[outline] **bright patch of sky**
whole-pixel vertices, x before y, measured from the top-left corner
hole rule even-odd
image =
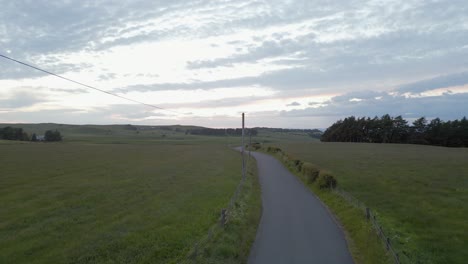
[[[122,1],[117,5],[108,1],[39,1],[29,2],[0,0],[0,53],[97,88],[170,110],[157,110],[133,103],[47,75],[0,58],[0,122],[113,123],[128,123],[152,125],[181,123],[217,127],[238,127],[240,113],[247,112],[251,126],[273,126],[306,128],[325,127],[345,116],[402,115],[408,119],[420,116],[454,119],[468,115],[468,63],[468,3],[462,0],[446,1],[407,0],[403,1],[348,1],[302,0],[280,1]]]

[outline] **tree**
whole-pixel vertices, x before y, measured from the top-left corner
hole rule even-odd
[[[408,128],[407,121],[403,119],[401,115],[396,117],[393,120],[393,129],[391,138],[391,142],[394,143],[403,143],[407,141],[408,133],[409,133]]]
[[[20,128],[14,128],[9,126],[1,129],[0,130],[0,139],[11,140],[17,140],[22,141],[29,140],[29,137],[27,133],[22,130],[24,129]]]
[[[427,121],[425,117],[421,117],[413,122],[413,126],[411,128],[411,136],[410,143],[417,144],[429,144],[428,140],[426,139],[426,135],[428,128]]]
[[[56,130],[55,131],[49,130],[47,130],[45,133],[45,141],[53,142],[54,141],[61,141],[62,139],[61,133]]]
[[[32,136],[31,141],[36,142],[37,141],[37,137],[35,133],[33,133]]]

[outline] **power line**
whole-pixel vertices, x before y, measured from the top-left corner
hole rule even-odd
[[[113,96],[135,103],[161,110],[168,111],[179,114],[183,114],[182,113],[172,110],[167,109],[150,104],[149,104],[139,101],[110,92],[91,86],[71,79],[62,76],[43,69],[37,67],[27,63],[14,59],[4,55],[0,54],[0,57],[2,57],[6,59],[17,63],[34,69],[45,73],[65,80],[85,87],[91,89],[107,94]]]

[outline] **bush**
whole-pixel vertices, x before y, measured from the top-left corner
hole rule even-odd
[[[255,150],[257,150],[261,148],[261,147],[260,143],[252,143],[251,147]]]
[[[270,145],[267,149],[267,152],[274,153],[282,152],[282,151],[281,149],[277,147],[272,147]]]
[[[297,171],[301,172],[303,164],[304,163],[300,160],[296,159],[292,161],[293,164],[297,170]]]
[[[56,131],[48,130],[45,133],[45,141],[53,142],[54,141],[62,141],[62,137],[59,131],[55,130]]]
[[[337,180],[335,179],[333,175],[332,176],[329,172],[325,172],[321,171],[318,178],[317,183],[320,189],[332,189],[336,188],[337,184]]]
[[[301,166],[301,171],[302,173],[305,177],[307,183],[311,183],[315,182],[318,176],[319,176],[320,170],[314,165],[308,162],[303,162]]]

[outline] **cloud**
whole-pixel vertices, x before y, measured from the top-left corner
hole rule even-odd
[[[137,124],[147,124],[162,121],[171,120],[167,114],[161,111],[155,111],[144,106],[132,104],[121,104],[119,105],[115,105],[103,107],[98,107],[88,110],[73,108],[48,109],[29,111],[10,111],[3,113],[0,117],[0,123],[5,122],[14,122],[35,123],[48,122],[68,124],[100,124],[104,123],[109,124],[126,124],[130,123]]]
[[[0,99],[0,108],[14,109],[27,107],[36,105],[37,104],[48,101],[43,95],[30,92],[23,91],[19,91],[14,93],[6,98],[2,99]]]
[[[387,93],[378,93],[378,97],[374,97],[377,93],[373,93],[369,96],[361,96],[362,100],[350,100],[356,97],[356,92],[332,98],[329,102],[324,102],[322,106],[315,108],[309,108],[302,110],[281,111],[281,116],[296,117],[330,117],[331,120],[353,115],[356,116],[365,116],[370,117],[388,114],[395,116],[401,115],[406,118],[414,118],[424,116],[432,118],[437,117],[444,119],[451,120],[461,118],[468,115],[468,111],[466,104],[468,101],[468,93],[452,94],[448,93],[438,96],[416,97],[407,97],[400,95],[391,95]]]
[[[89,91],[83,88],[45,88],[44,86],[44,88],[54,92],[64,93],[69,94],[78,94],[89,93]]]
[[[301,104],[297,102],[293,102],[289,104],[287,104],[288,107],[293,106],[300,106]]]
[[[460,86],[468,84],[468,72],[463,72],[459,73],[452,74],[439,76],[432,78],[412,83],[403,85],[398,87],[397,91],[403,93],[409,92],[410,93],[419,93],[440,88],[445,88],[455,86]]]
[[[183,1],[120,1],[118,6],[109,0],[99,1],[8,1],[2,4],[0,19],[0,53],[7,52],[12,57],[32,63],[45,69],[103,89],[141,98],[151,91],[190,91],[245,87],[266,87],[275,93],[274,97],[307,104],[300,98],[341,93],[327,103],[310,103],[311,109],[283,112],[289,115],[297,114],[297,120],[318,115],[332,116],[349,113],[373,115],[390,111],[408,113],[433,113],[434,108],[446,114],[453,105],[458,107],[465,98],[464,94],[427,97],[405,98],[402,93],[419,94],[435,89],[468,84],[468,68],[466,61],[468,54],[468,4],[464,0],[442,1],[398,0],[394,1],[338,1],[316,0],[267,1],[229,0],[220,2],[205,0]],[[45,78],[43,73],[0,59],[0,85],[7,90],[13,90],[29,82],[38,82],[41,86],[48,87],[55,97],[43,97],[33,87],[20,96],[16,94],[0,99],[1,106],[13,109],[39,104],[43,100],[84,100],[84,90],[64,87]],[[245,105],[242,98],[225,98],[190,103],[190,107],[207,109],[232,108]],[[91,120],[111,120],[117,116],[141,122],[152,117],[151,113],[137,111],[129,114],[117,107],[114,117],[90,108],[89,113],[96,111],[96,118],[82,114]],[[260,102],[255,94],[248,101]],[[113,102],[104,100],[101,105],[108,105]],[[461,108],[455,109],[460,112],[467,111]],[[429,102],[437,105],[429,108]],[[278,112],[274,108],[265,111]]]
[[[187,67],[190,69],[215,68],[221,66],[232,66],[237,63],[253,63],[263,59],[273,58],[281,56],[286,56],[290,59],[285,59],[277,61],[277,63],[288,63],[288,65],[296,64],[300,64],[300,61],[295,54],[297,52],[302,51],[305,45],[311,43],[303,40],[303,38],[298,40],[288,39],[280,39],[284,36],[278,34],[279,40],[267,40],[263,42],[258,46],[252,47],[247,47],[246,52],[225,58],[219,58],[214,60],[210,60],[189,62]]]
[[[97,77],[101,80],[108,81],[106,80],[111,80],[116,78],[116,74],[114,73],[109,73],[105,74],[102,74]]]

